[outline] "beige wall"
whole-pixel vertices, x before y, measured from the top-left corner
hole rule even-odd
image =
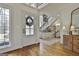
[[[21,48],[21,47],[29,45],[34,44],[39,42],[39,33],[38,35],[39,31],[39,27],[38,20],[38,14],[40,13],[37,13],[37,10],[33,9],[23,5],[24,4],[0,4],[0,6],[5,6],[11,9],[11,11],[10,9],[11,13],[10,17],[11,15],[10,20],[10,27],[11,25],[10,30],[10,35],[11,47],[7,48],[0,49],[0,53],[5,52],[16,49]],[[24,17],[26,13],[28,16],[28,14],[31,15],[35,17],[34,22],[35,29],[34,27],[35,32],[33,36],[28,36],[28,37],[24,35],[26,34],[23,34],[23,29],[25,25],[25,21]]]
[[[55,16],[60,15],[62,25],[61,23],[61,41],[59,42],[63,43],[63,38],[62,36],[63,34],[62,28],[65,24],[66,26],[68,31],[69,31],[69,27],[71,18],[71,11],[78,7],[79,7],[79,4],[69,3],[71,4],[65,3],[66,4],[62,3],[64,4],[54,3],[50,3],[52,4],[47,4],[49,5],[39,11],[42,13],[45,13],[51,15],[51,16]]]
[[[23,47],[24,46],[25,46],[39,42],[39,21],[38,23],[39,19],[38,21],[38,16],[41,12],[42,13],[50,14],[49,15],[57,17],[55,16],[60,15],[61,19],[61,41],[59,42],[63,43],[63,39],[62,35],[63,35],[62,29],[63,25],[66,25],[68,27],[70,23],[71,15],[71,11],[78,7],[79,7],[79,4],[50,4],[44,8],[40,10],[40,13],[39,12],[36,10],[32,8],[25,6],[22,4],[0,4],[0,5],[4,6],[8,6],[11,10],[11,17],[10,22],[11,26],[10,24],[11,27],[10,28],[11,32],[10,33],[11,47],[2,49],[0,49],[0,53],[12,50]],[[27,14],[31,15],[35,17],[34,21],[35,23],[34,22],[35,28],[35,35],[31,36],[28,36],[28,37],[24,35],[22,31],[25,25],[24,15]]]

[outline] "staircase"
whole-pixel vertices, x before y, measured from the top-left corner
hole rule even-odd
[[[56,20],[57,22],[57,18],[53,17],[49,17],[48,22],[44,23],[40,28],[40,37],[43,38],[47,38],[51,37],[49,38],[56,37],[56,34],[58,36],[59,35],[59,31],[55,31],[55,30],[54,26],[52,26],[55,22]],[[50,29],[51,27],[52,29],[53,30]],[[48,31],[48,29],[49,29],[49,30]]]
[[[40,31],[43,31],[41,32],[48,30],[46,29],[50,29],[48,28],[52,26],[52,28],[54,27],[52,25],[57,21],[57,18],[55,17],[49,17],[48,20],[48,22],[42,23],[44,24],[40,27]]]
[[[52,17],[51,16],[48,20],[48,22],[44,23],[40,28],[41,32],[42,31],[44,30],[56,21],[56,18]]]

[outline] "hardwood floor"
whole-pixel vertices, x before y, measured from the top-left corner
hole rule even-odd
[[[15,50],[10,52],[4,53],[7,54],[9,56],[79,56],[79,54],[75,52],[73,52],[69,50],[63,48],[63,47],[64,46],[59,43],[55,43],[57,44],[47,45],[44,44],[43,46],[42,44],[42,48],[40,48],[41,46],[39,44],[35,44],[30,46],[24,47],[20,49]]]
[[[21,48],[22,49],[19,49],[5,53],[6,54],[9,56],[38,56],[39,54],[39,44],[35,44],[30,46],[29,46]]]
[[[63,45],[59,44],[61,43],[57,43],[52,45],[48,46],[50,45],[45,45],[44,43],[44,45],[40,51],[41,52],[41,56],[79,56],[79,54],[75,52],[73,52],[69,50],[63,48]]]

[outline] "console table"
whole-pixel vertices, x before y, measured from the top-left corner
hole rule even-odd
[[[64,48],[65,48],[72,51],[79,53],[79,35],[64,35],[63,37],[64,41],[63,39]]]

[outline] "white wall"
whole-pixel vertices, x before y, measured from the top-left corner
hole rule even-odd
[[[11,9],[11,13],[10,26],[11,26],[10,30],[11,28],[10,35],[11,47],[7,48],[0,49],[0,53],[1,53],[13,50],[20,48],[23,48],[21,47],[25,46],[37,43],[39,42],[39,33],[38,35],[39,31],[39,27],[38,18],[38,14],[37,10],[33,9],[23,5],[24,4],[0,4],[0,5],[8,7]],[[35,32],[33,36],[28,36],[28,37],[23,34],[23,29],[25,25],[25,21],[24,16],[25,13],[28,14],[32,15],[36,18],[34,20]]]
[[[7,6],[11,9],[11,20],[10,18],[11,23],[10,21],[11,25],[10,24],[11,28],[10,37],[11,43],[11,47],[2,49],[0,49],[0,53],[5,52],[19,48],[23,47],[24,46],[31,45],[29,44],[37,43],[39,40],[39,22],[38,18],[39,12],[36,10],[32,8],[26,7],[28,6],[24,6],[21,4],[0,4],[0,5],[4,6],[2,5]],[[67,27],[67,29],[70,23],[71,15],[71,11],[78,7],[79,7],[79,4],[57,4],[53,3],[55,4],[50,4],[44,8],[40,10],[41,13],[45,13],[51,15],[51,16],[55,16],[60,15],[62,25],[61,26],[61,38],[62,38],[60,42],[63,43],[63,39],[62,35],[63,35],[62,29],[63,25],[66,25]],[[30,38],[28,35],[28,37],[24,35],[22,31],[25,25],[24,15],[26,14],[33,15],[35,18],[35,22],[34,20],[35,24],[34,22],[35,28],[35,35],[34,36],[30,36]]]
[[[52,4],[47,4],[49,5],[39,11],[47,14],[48,14],[52,16],[52,15],[55,16],[60,15],[61,21],[61,25],[62,23],[61,28],[61,41],[59,42],[63,43],[63,38],[62,36],[63,34],[62,28],[65,24],[67,28],[67,31],[69,31],[69,27],[71,18],[71,14],[72,10],[73,10],[78,7],[79,7],[79,6],[78,2],[77,4],[73,3],[68,4],[68,3],[63,4],[65,3],[50,3]]]

